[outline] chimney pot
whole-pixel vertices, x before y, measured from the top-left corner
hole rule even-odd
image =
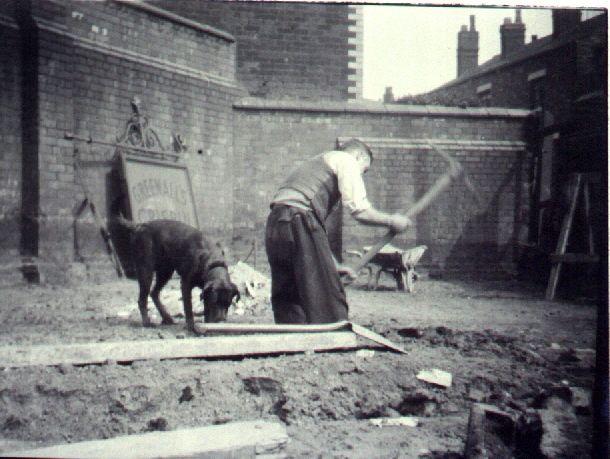
[[[516,10],[515,23],[519,24],[522,23],[521,10],[522,9],[518,8]]]
[[[465,73],[473,70],[478,67],[479,36],[479,32],[475,30],[475,15],[470,15],[470,31],[466,25],[462,25],[460,31],[458,32],[457,55],[457,75],[458,77]]]
[[[525,32],[526,28],[524,23],[520,22],[521,18],[520,13],[516,13],[516,22],[513,24],[510,18],[505,18],[504,23],[500,26],[501,44],[501,54],[503,57],[516,51],[525,44]]]
[[[531,37],[531,41],[534,42],[538,39],[538,36],[534,34]]]

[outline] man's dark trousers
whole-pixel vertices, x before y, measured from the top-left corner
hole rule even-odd
[[[327,323],[348,319],[348,307],[344,289],[334,263],[326,231],[311,211],[283,205],[274,205],[267,221],[265,242],[268,259],[271,267],[272,287],[271,299],[276,323]]]

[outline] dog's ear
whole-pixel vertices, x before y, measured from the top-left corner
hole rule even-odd
[[[203,287],[201,297],[205,304],[215,304],[217,301],[217,297],[216,299],[217,293],[215,287],[215,281],[207,281]]]
[[[204,251],[200,251],[197,262],[198,262],[198,271],[203,272],[207,262],[208,257]]]

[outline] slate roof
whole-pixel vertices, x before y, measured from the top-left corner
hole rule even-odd
[[[551,35],[546,36],[538,39],[525,45],[516,51],[504,57],[497,55],[480,65],[475,69],[460,76],[429,92],[431,92],[456,85],[495,70],[508,66],[513,65],[517,63],[562,47],[572,42],[581,37],[587,36],[596,31],[602,31],[607,29],[607,14],[602,14],[582,22],[578,26],[562,35],[555,38]]]

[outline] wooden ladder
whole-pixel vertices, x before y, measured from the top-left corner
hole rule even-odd
[[[576,173],[570,176],[570,181],[569,188],[571,192],[569,209],[563,220],[561,229],[555,253],[551,254],[550,259],[552,266],[549,280],[546,292],[546,299],[550,301],[554,300],[563,262],[564,263],[597,263],[600,257],[595,253],[594,233],[591,221],[590,196],[590,184],[599,180],[599,176],[595,174]],[[584,215],[587,231],[588,253],[566,253],[569,238],[579,199],[581,188],[583,192]]]

